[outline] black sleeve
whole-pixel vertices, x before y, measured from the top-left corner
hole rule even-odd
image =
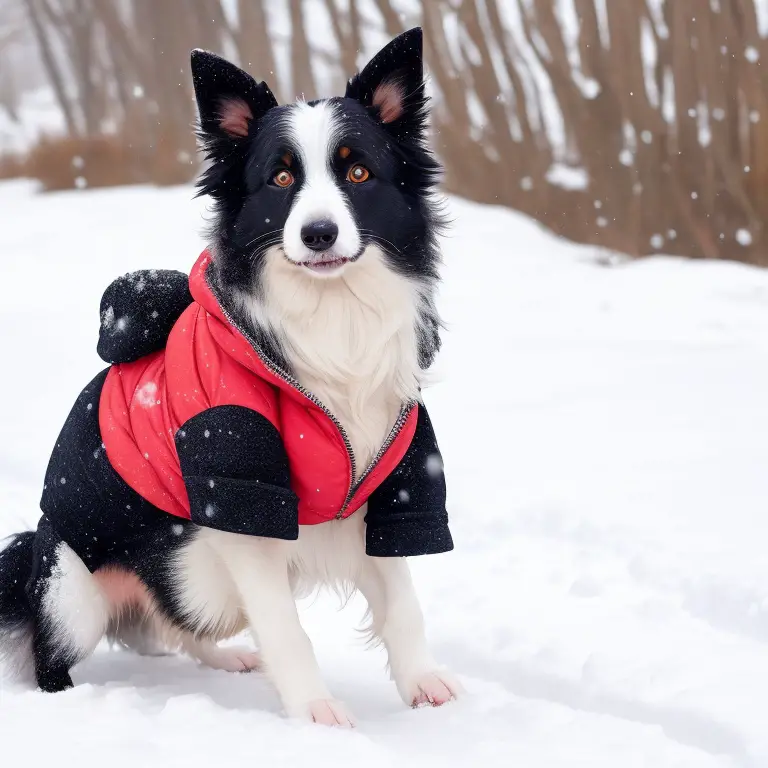
[[[122,276],[113,281],[103,294],[100,305],[100,316],[101,320],[97,352],[104,361],[110,363],[128,363],[164,347],[171,329],[180,316],[193,300],[189,292],[187,275],[181,272],[169,270],[140,270]]]
[[[298,497],[291,491],[288,459],[279,432],[265,417],[253,410],[241,406],[225,405],[206,410],[186,422],[176,434],[175,442],[190,504],[191,520],[197,524],[230,532],[282,539],[298,539]]]
[[[366,519],[366,553],[371,556],[384,557],[411,556],[445,552],[453,549],[453,542],[448,526],[448,516],[445,508],[446,490],[442,460],[432,426],[424,405],[419,404],[417,427],[409,449],[397,467],[369,497]]]

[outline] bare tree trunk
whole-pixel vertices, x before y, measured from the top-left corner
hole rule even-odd
[[[362,44],[361,40],[360,19],[356,0],[349,0],[349,10],[345,21],[334,0],[325,0],[325,5],[331,21],[341,56],[342,67],[345,78],[349,77],[357,71],[357,58]]]
[[[265,5],[265,0],[238,0],[238,6],[239,27],[233,34],[238,53],[241,66],[249,71],[258,81],[265,80],[276,95],[280,98],[285,90],[279,80],[273,50],[273,45],[270,35]]]
[[[94,34],[93,21],[87,0],[75,0],[71,13],[70,26],[71,33],[70,42],[71,49],[70,56],[74,64],[74,70],[78,91],[78,99],[83,116],[83,122],[86,135],[93,136],[99,133],[100,114],[97,90],[93,69]]]
[[[383,19],[386,32],[391,37],[395,37],[406,29],[399,15],[392,7],[390,0],[375,0],[376,6]],[[425,15],[428,7],[429,0],[427,0],[427,4],[423,4],[423,12]],[[355,3],[355,0],[350,1]]]
[[[41,16],[40,9],[37,0],[23,0],[37,41],[40,55],[57,101],[63,114],[68,134],[76,137],[79,133],[72,106],[67,95],[59,65],[54,56],[50,40]]]
[[[290,0],[291,38],[291,63],[293,96],[309,99],[316,98],[318,94],[310,57],[310,50],[305,29],[304,9],[302,0]]]

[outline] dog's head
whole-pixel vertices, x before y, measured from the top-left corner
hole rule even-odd
[[[279,106],[268,86],[218,56],[200,50],[192,53],[192,70],[200,117],[199,134],[210,164],[199,182],[200,191],[216,200],[214,239],[219,277],[229,287],[250,291],[257,290],[264,259],[278,251],[288,263],[320,280],[337,279],[374,251],[390,268],[407,277],[429,282],[435,278],[438,255],[433,236],[439,220],[430,193],[437,180],[439,167],[425,145],[426,99],[424,91],[421,29],[414,29],[393,40],[358,74],[350,79],[344,97]]]

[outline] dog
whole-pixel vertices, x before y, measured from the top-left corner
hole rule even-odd
[[[213,668],[235,671],[262,669],[275,686],[287,715],[334,726],[354,726],[352,715],[327,689],[297,614],[295,597],[322,584],[362,593],[370,607],[371,633],[387,650],[390,673],[406,705],[441,705],[460,694],[460,684],[431,656],[406,556],[449,551],[453,546],[447,524],[442,460],[419,392],[438,348],[440,324],[434,301],[440,258],[437,237],[443,222],[435,191],[441,169],[426,145],[427,101],[424,88],[421,29],[414,29],[393,40],[348,82],[345,97],[279,106],[267,85],[212,53],[193,51],[192,72],[199,113],[198,135],[208,161],[198,189],[215,202],[210,244],[188,276],[151,270],[127,275],[110,286],[102,301],[100,353],[110,364],[80,394],[56,443],[46,475],[38,529],[12,537],[0,552],[0,650],[8,668],[32,671],[39,689],[55,693],[71,686],[70,668],[88,656],[105,636],[140,653],[184,652]],[[260,652],[216,644],[248,628],[253,632]]]

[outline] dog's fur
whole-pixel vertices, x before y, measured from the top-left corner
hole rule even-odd
[[[215,223],[211,234],[217,294],[224,308],[257,339],[271,359],[329,407],[348,434],[359,473],[371,462],[406,401],[418,399],[423,375],[439,345],[434,296],[439,258],[435,237],[441,220],[432,195],[439,168],[423,142],[427,112],[422,72],[420,30],[413,30],[392,42],[349,84],[346,97],[278,107],[267,86],[210,53],[193,53],[193,72],[200,113],[199,134],[209,162],[199,189],[215,200]],[[211,666],[235,671],[265,666],[289,715],[349,726],[353,720],[323,684],[309,641],[298,621],[294,596],[321,583],[362,591],[370,606],[373,633],[387,648],[392,676],[407,704],[442,703],[458,693],[456,681],[438,668],[427,649],[421,613],[405,560],[364,555],[364,507],[349,519],[302,527],[297,542],[256,538],[178,524],[174,537],[148,537],[147,546],[163,552],[162,567],[145,568],[141,553],[130,553],[120,566],[91,574],[77,555],[46,526],[12,540],[0,554],[0,645],[19,667],[32,658],[41,688],[54,691],[71,684],[66,670],[90,653],[106,632],[122,644],[145,654],[181,649]],[[319,252],[306,247],[302,230],[318,222],[334,225],[339,233],[331,248]],[[259,644],[260,654],[214,644],[250,626]],[[371,176],[360,184],[348,179],[349,168],[362,164]],[[293,181],[286,187],[275,183],[279,173],[289,171]],[[34,566],[36,577],[24,588]]]

